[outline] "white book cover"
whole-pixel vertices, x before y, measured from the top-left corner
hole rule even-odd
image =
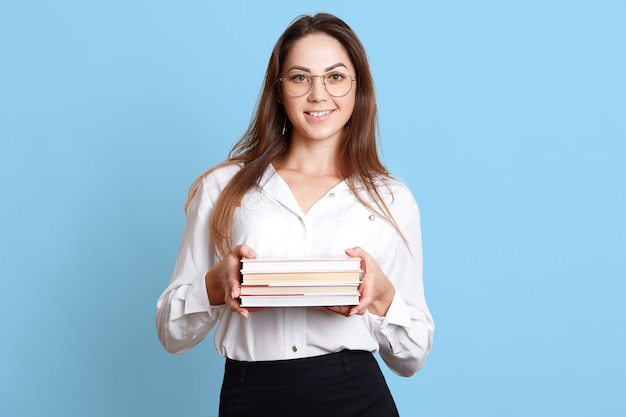
[[[300,272],[329,272],[352,271],[361,271],[361,259],[356,257],[345,257],[311,257],[289,258],[263,258],[263,257],[251,259],[247,258],[242,259],[241,273],[245,274],[275,272],[273,273]]]
[[[334,293],[330,294],[317,294],[295,295],[252,295],[240,297],[242,307],[280,307],[331,306],[357,305],[359,302],[359,294],[341,294]]]

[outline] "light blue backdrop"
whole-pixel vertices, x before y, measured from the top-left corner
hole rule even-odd
[[[214,2],[208,1],[4,1],[0,3],[0,175],[2,199],[0,218],[1,289],[0,414],[8,416],[215,417],[222,364],[209,339],[185,355],[168,355],[158,343],[154,325],[155,301],[169,280],[181,232],[187,187],[202,171],[221,160],[249,123],[271,47],[286,25],[298,14],[329,10],[348,21],[359,34],[368,51],[377,83],[385,163],[413,189],[422,210],[427,298],[436,321],[434,350],[421,373],[407,380],[386,372],[402,416],[626,416],[625,280],[626,2],[618,0],[420,1]]]

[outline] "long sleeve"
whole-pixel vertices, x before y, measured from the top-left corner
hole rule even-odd
[[[381,190],[392,214],[408,241],[408,246],[394,228],[362,204],[344,181],[331,189],[305,213],[301,211],[288,186],[270,165],[257,186],[248,191],[235,212],[231,231],[234,244],[246,244],[262,257],[338,256],[343,254],[346,248],[360,246],[372,255],[392,282],[397,292],[385,318],[369,315],[345,317],[315,308],[299,307],[274,307],[251,313],[248,318],[243,318],[224,305],[211,307],[205,287],[205,274],[218,261],[209,240],[209,223],[216,201],[223,189],[240,167],[236,164],[217,168],[204,177],[201,187],[189,206],[176,264],[169,284],[158,300],[156,321],[160,341],[170,353],[186,352],[205,338],[214,327],[214,346],[222,356],[244,361],[279,360],[317,356],[346,349],[379,352],[393,372],[407,376],[416,372],[422,365],[431,345],[433,325],[423,294],[421,240],[418,207],[406,186],[391,180]]]
[[[383,245],[388,255],[379,260],[380,266],[392,282],[396,291],[395,295],[385,317],[379,317],[368,313],[368,318],[373,332],[379,344],[379,353],[386,364],[396,373],[403,376],[411,376],[421,368],[431,348],[434,330],[434,323],[424,298],[420,216],[419,209],[408,189],[394,190],[394,201],[390,208],[407,242],[406,243],[397,235],[391,238],[387,245]]]
[[[221,185],[219,181],[213,181],[208,185],[205,177],[200,189],[188,207],[186,221],[183,231],[177,260],[169,285],[161,295],[157,303],[156,322],[159,339],[166,350],[172,353],[184,353],[204,339],[219,318],[224,306],[211,306],[205,286],[205,274],[215,262],[215,256],[209,241],[209,221],[214,205],[214,199],[210,196],[217,196]]]

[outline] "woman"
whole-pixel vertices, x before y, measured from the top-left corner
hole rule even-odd
[[[160,341],[170,353],[183,353],[201,341],[215,325],[215,347],[227,360],[220,401],[220,416],[392,416],[398,413],[373,353],[378,352],[386,364],[398,375],[411,376],[420,369],[431,347],[434,325],[423,294],[421,233],[418,207],[408,188],[390,176],[377,155],[377,114],[372,77],[364,48],[349,26],[333,15],[321,14],[297,18],[278,40],[270,58],[259,103],[249,129],[224,162],[201,175],[191,187],[186,207],[187,220],[172,280],[157,304],[157,325]],[[346,255],[362,258],[361,302],[357,306],[242,308],[238,301],[240,259],[254,257],[261,256],[288,257]]]

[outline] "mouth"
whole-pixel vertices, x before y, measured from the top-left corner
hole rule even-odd
[[[327,110],[325,111],[317,111],[305,112],[309,115],[313,117],[323,117],[328,115],[334,111],[335,110]]]

